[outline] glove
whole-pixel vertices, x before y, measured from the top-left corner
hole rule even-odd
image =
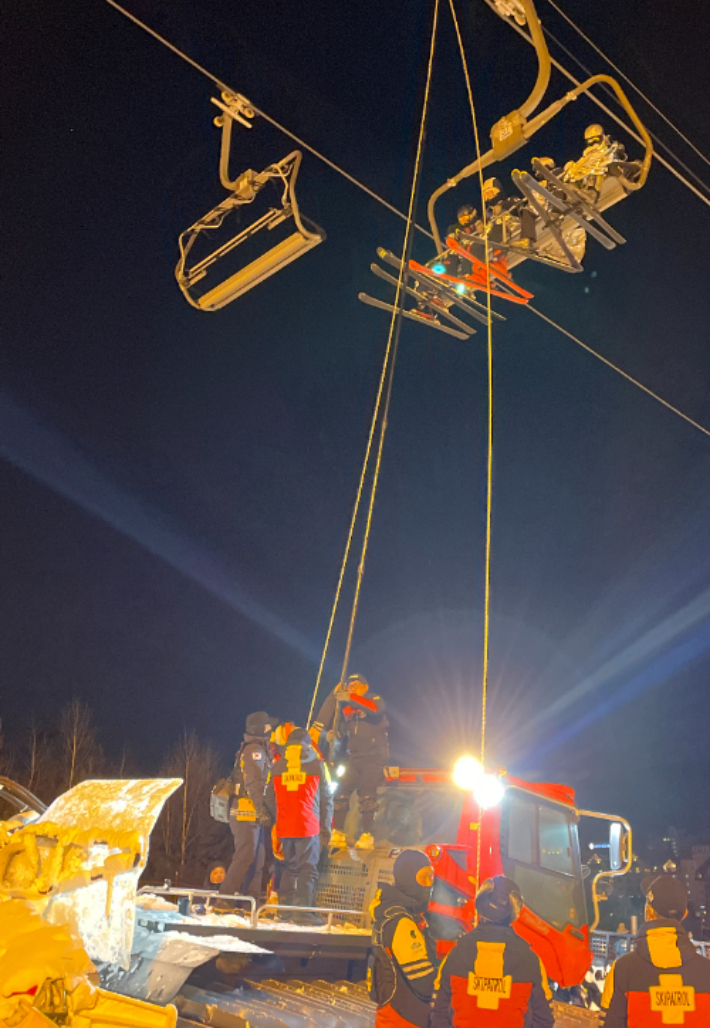
[[[276,825],[274,824],[271,829],[272,852],[275,858],[281,861],[284,860],[283,848],[279,837],[277,831]]]
[[[330,829],[322,829],[320,833],[320,844],[322,849],[326,849],[330,846],[331,840],[331,833]]]
[[[321,733],[320,727],[316,725],[312,725],[308,730],[311,741],[314,746],[318,747]]]
[[[257,818],[259,826],[268,830],[271,829],[272,823],[272,819],[267,811],[262,811],[264,812],[259,813]]]

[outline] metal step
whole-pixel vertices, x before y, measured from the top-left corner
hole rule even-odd
[[[175,1001],[182,1018],[219,1028],[244,1028],[245,1021],[253,1028],[373,1028],[376,1008],[369,998],[364,986],[343,981],[339,982],[289,980],[284,982],[269,979],[257,982],[245,981],[241,987],[228,991],[211,991],[186,986]]]

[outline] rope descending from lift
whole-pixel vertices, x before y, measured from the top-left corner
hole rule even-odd
[[[476,113],[464,46],[453,0],[449,2],[465,77],[475,143],[481,199],[487,286],[487,451],[486,474],[486,521],[484,575],[484,611],[481,704],[480,765],[485,767],[485,754],[489,660],[490,618],[490,581],[491,559],[493,443],[493,340],[490,283],[490,257],[483,172],[480,166],[481,152]],[[480,827],[483,811],[479,807],[479,824],[477,834],[476,888],[480,888],[481,850],[481,832]]]
[[[379,419],[382,397],[386,387],[385,403],[380,428],[380,434],[361,555],[340,681],[345,681],[349,659],[369,537],[391,397],[393,378],[402,319],[400,306],[402,298],[405,273],[413,240],[414,219],[421,169],[421,158],[423,149],[438,19],[439,0],[435,0],[434,12],[425,90],[415,163],[404,237],[404,256],[399,274],[384,359],[354,506],[325,641],[311,703],[307,723],[311,724],[336,616],[371,454],[374,437]]]
[[[369,539],[375,500],[381,467],[382,456],[389,415],[394,373],[402,322],[402,305],[404,297],[404,284],[413,246],[416,208],[421,180],[422,160],[429,104],[439,11],[439,0],[435,0],[425,87],[412,182],[406,219],[402,261],[398,275],[397,287],[390,324],[387,352],[392,351],[392,357],[385,402],[380,427],[380,434],[371,488],[360,561],[358,567],[355,591],[341,675],[341,682],[346,679]]]

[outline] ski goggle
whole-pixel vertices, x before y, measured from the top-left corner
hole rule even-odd
[[[429,864],[417,870],[415,877],[418,884],[426,888],[432,888],[434,881],[434,873],[433,869]]]

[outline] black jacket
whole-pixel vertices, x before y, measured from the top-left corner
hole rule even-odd
[[[409,1024],[423,1028],[429,1025],[430,1005],[436,974],[436,947],[421,916],[408,896],[394,885],[382,885],[370,909],[373,919],[373,946],[368,975],[371,997],[380,1007],[389,1006]]]
[[[660,918],[642,925],[635,950],[618,959],[612,967],[606,979],[601,1006],[600,1024],[608,1028],[659,1028],[666,1024],[682,1024],[687,1028],[708,1028],[710,1024],[710,962],[696,951],[686,931],[678,921]]]
[[[551,994],[543,965],[531,948],[511,927],[482,922],[478,927],[459,940],[442,964],[437,981],[431,1028],[449,1028],[453,1025],[472,1025],[477,1023],[481,1012],[481,1023],[499,1028],[553,1028],[554,1018],[551,1006]]]
[[[235,785],[235,793],[231,807],[238,821],[255,822],[272,816],[268,809],[265,795],[271,769],[271,762],[265,741],[262,737],[245,734],[243,743],[236,756],[232,779]]]
[[[335,727],[335,737],[345,740],[347,756],[355,760],[360,759],[386,764],[389,759],[388,723],[384,699],[370,690],[363,697],[354,693],[342,694],[336,690],[327,697],[313,725],[322,733],[328,733]]]

